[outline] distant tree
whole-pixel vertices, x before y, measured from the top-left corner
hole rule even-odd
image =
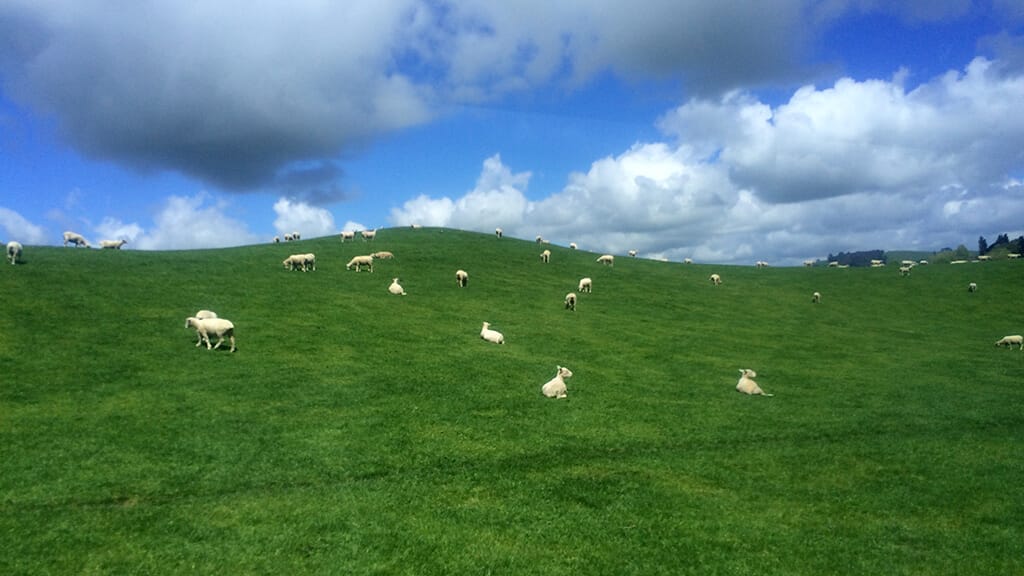
[[[954,252],[954,258],[957,260],[966,260],[970,258],[969,250],[961,243]]]
[[[987,253],[988,249],[988,244],[984,236],[980,236],[978,240],[978,254],[983,255]]]

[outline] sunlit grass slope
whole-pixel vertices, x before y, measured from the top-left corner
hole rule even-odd
[[[536,243],[452,229],[382,229],[373,243],[325,238],[222,250],[155,252],[26,247],[23,265],[0,267],[0,573],[645,574],[1007,574],[1024,572],[1024,353],[992,346],[1003,335],[1024,332],[1021,298],[1024,262],[921,266],[902,279],[894,268],[858,269],[730,267],[618,258],[613,268],[600,266],[594,253],[553,246],[551,264],[541,264]],[[200,308],[213,309],[236,324],[239,351],[198,349],[183,320]],[[572,368],[568,400],[546,400],[538,391],[559,364]],[[734,391],[739,368],[754,368],[770,398],[748,397]],[[375,273],[345,271],[349,257],[389,249],[397,258],[376,263]],[[279,262],[299,251],[318,254],[317,272],[287,272]],[[583,275],[594,278],[594,293],[581,295],[575,314],[561,303]],[[485,343],[477,335],[485,319],[507,336],[504,347]],[[408,296],[387,294],[391,277],[400,277]],[[455,286],[458,267],[470,272],[468,288]],[[706,278],[720,273],[724,284],[714,288]]]

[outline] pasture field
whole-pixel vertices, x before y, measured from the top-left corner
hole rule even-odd
[[[1024,574],[1024,352],[993,346],[1005,334],[1024,333],[1024,261],[920,266],[903,279],[894,266],[878,269],[766,268],[670,263],[617,256],[614,268],[595,264],[597,254],[551,245],[551,263],[542,265],[535,242],[448,229],[381,229],[373,243],[325,238],[216,250],[149,252],[26,246],[23,264],[0,268],[0,574],[521,574],[554,575],[806,574],[923,575]],[[199,349],[183,320],[205,307],[236,324],[238,351]],[[556,364],[572,368],[568,400],[545,400],[539,387],[555,374]],[[753,368],[771,398],[748,397],[734,391],[740,368]],[[396,259],[376,262],[374,273],[345,271],[350,256],[389,249]],[[316,252],[317,272],[286,272],[280,263],[289,253]],[[594,278],[593,294],[581,294],[575,314],[561,303],[583,275]],[[507,337],[503,347],[479,340],[484,320]],[[399,277],[408,296],[388,295],[391,277]],[[457,267],[470,272],[466,289],[454,283]],[[718,288],[707,281],[713,271],[723,276]]]

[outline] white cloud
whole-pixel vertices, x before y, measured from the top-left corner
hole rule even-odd
[[[278,217],[274,221],[274,228],[282,235],[297,232],[304,238],[311,238],[330,235],[337,232],[332,214],[325,209],[313,206],[300,201],[293,201],[282,197],[274,204],[273,208]]]
[[[0,226],[5,232],[7,238],[3,240],[3,244],[11,240],[15,240],[25,244],[44,244],[47,238],[47,235],[44,229],[37,225],[33,224],[17,212],[6,208],[0,207]]]

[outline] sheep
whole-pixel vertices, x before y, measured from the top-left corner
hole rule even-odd
[[[816,304],[821,302],[821,295],[819,292],[815,291],[812,295],[812,303]]]
[[[499,227],[495,229],[495,231],[496,237],[500,239],[501,238],[503,237],[503,229]]]
[[[355,232],[346,230],[341,232],[340,235],[341,241],[343,242],[346,240],[354,240],[355,236]]]
[[[573,250],[575,250],[577,249],[577,245],[574,241],[569,244],[569,248]]]
[[[835,261],[831,261],[828,263],[828,267],[832,268],[836,268],[840,267],[840,266],[839,262],[834,260]]]
[[[991,256],[989,255],[979,255],[977,258],[978,261],[987,261],[991,260]]]
[[[364,241],[368,240],[372,240],[375,238],[376,230],[364,230],[360,233]]]
[[[285,242],[289,242],[293,240],[293,238],[292,234],[288,233],[285,233],[284,236],[284,240]]]
[[[736,388],[737,391],[751,395],[773,396],[773,394],[769,394],[764,392],[753,379],[756,375],[756,371],[749,369],[739,369],[741,376],[738,381]]]
[[[803,261],[803,265],[806,267],[813,267],[816,261],[808,259]]]
[[[278,244],[276,243],[280,243],[281,239],[280,236],[275,235],[273,238],[273,243]]]
[[[755,263],[755,267],[760,268],[765,268],[769,266],[768,262],[766,261],[758,261]]]
[[[543,395],[549,398],[561,399],[567,397],[567,389],[564,379],[572,377],[573,373],[566,367],[556,366],[556,376],[550,380],[541,387],[541,391]]]
[[[566,309],[569,309],[575,312],[577,296],[575,292],[571,292],[566,295],[564,301]]]
[[[458,287],[465,287],[468,282],[468,273],[465,271],[460,269],[455,272],[455,275]]]
[[[539,244],[543,243],[544,241],[543,237],[541,235],[537,235],[535,239],[536,243]]]
[[[364,266],[368,267],[369,271],[373,272],[373,255],[363,255],[361,256],[356,256],[351,259],[346,266],[346,269],[351,269],[354,267],[357,272]]]
[[[77,247],[80,246],[90,247],[90,246],[86,239],[81,235],[77,233],[70,231],[65,231],[63,234],[63,243],[66,248],[69,242],[73,244]]]
[[[637,256],[638,252],[636,250],[632,250],[632,249],[628,251],[628,255],[631,257],[635,258]]]
[[[715,273],[714,273],[709,276],[709,280],[711,281],[713,285],[717,286],[721,284],[721,278],[719,274]]]
[[[402,287],[398,282],[398,278],[393,278],[391,285],[387,288],[389,292],[394,295],[401,295],[405,297],[406,293]]]
[[[310,266],[313,271],[317,270],[316,269],[316,258],[314,253],[308,253],[299,255],[304,258],[306,266]]]
[[[371,254],[376,259],[393,259],[394,257],[393,253],[389,251],[381,251]]]
[[[483,340],[498,344],[504,344],[504,338],[503,334],[497,331],[490,329],[490,322],[483,322],[480,336]]]
[[[688,258],[684,258],[683,263],[686,264],[693,264],[693,262],[692,258],[686,257]]]
[[[1024,348],[1024,336],[1020,335],[1009,335],[1002,338],[995,343],[996,346],[1000,346],[1005,345],[1011,347],[1014,345],[1018,345],[1022,351]]]
[[[606,265],[614,266],[614,256],[609,254],[605,254],[600,256],[596,260],[596,262]]]
[[[899,271],[898,269],[900,276],[901,276],[905,277],[910,275],[911,271],[911,267],[909,266],[900,266]]]
[[[18,260],[21,256],[23,251],[23,247],[21,243],[11,240],[6,245],[6,256],[12,265],[16,264]]]
[[[544,250],[540,255],[540,257],[543,263],[549,263],[551,254],[550,250]]]
[[[100,240],[100,247],[103,249],[112,249],[119,250],[123,245],[127,243],[127,240],[123,239],[118,240]]]
[[[301,236],[300,236],[299,232],[295,231],[297,232],[293,232],[292,235],[293,240],[297,241],[300,240]]]
[[[592,279],[589,277],[583,277],[579,282],[577,291],[582,293],[583,292],[592,293]]]
[[[218,317],[216,313],[210,310],[203,309],[196,312],[194,318],[201,320],[209,319]],[[196,347],[200,346],[202,342],[202,336],[197,329],[197,342]]]
[[[976,283],[971,281],[968,285],[968,292],[972,293],[977,291],[978,287]]]
[[[306,254],[294,254],[285,259],[282,263],[285,268],[291,270],[295,270],[300,267],[305,273],[311,265],[313,271],[316,271],[316,261],[314,253],[308,253]]]
[[[226,336],[230,341],[232,354],[236,349],[236,343],[234,335],[234,326],[232,322],[226,319],[218,318],[211,318],[201,319],[194,317],[190,317],[186,319],[186,328],[196,328],[200,340],[195,347],[198,347],[204,342],[206,343],[208,350],[220,347]],[[210,337],[211,334],[218,338],[216,345],[211,346]]]

